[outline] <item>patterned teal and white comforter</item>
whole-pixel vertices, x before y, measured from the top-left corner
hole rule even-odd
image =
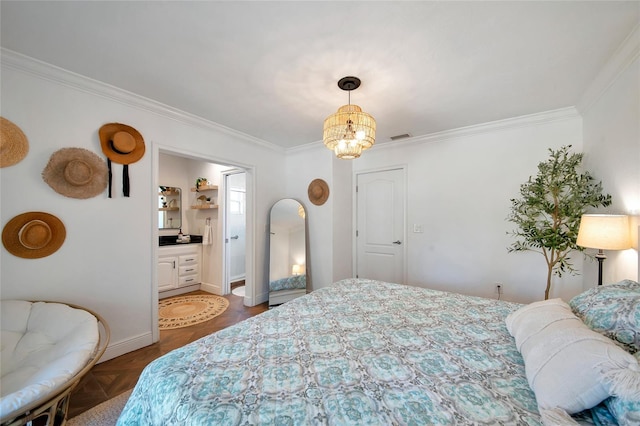
[[[535,397],[526,380],[522,358],[504,324],[504,318],[521,305],[376,281],[350,279],[314,292],[180,348],[156,360],[146,367],[120,417],[118,425],[392,425],[481,424],[539,425],[540,421]]]
[[[272,281],[269,283],[270,291],[290,290],[295,289],[306,289],[306,275],[304,274],[282,278],[277,280]]]

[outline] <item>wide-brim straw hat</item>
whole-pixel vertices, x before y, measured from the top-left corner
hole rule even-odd
[[[29,150],[29,144],[26,136],[18,126],[9,120],[3,117],[0,117],[0,167],[5,167],[13,165],[25,158]]]
[[[319,206],[324,204],[327,200],[329,196],[329,186],[324,180],[320,179],[315,179],[309,184],[308,189],[308,197],[311,202],[315,205]]]
[[[102,151],[113,162],[126,165],[134,163],[141,159],[145,152],[145,144],[142,136],[137,130],[130,126],[118,123],[109,123],[104,125],[99,129],[99,133]]]
[[[5,248],[12,254],[19,257],[31,259],[46,257],[57,251],[62,245],[66,237],[66,230],[64,224],[55,216],[51,214],[43,212],[26,212],[12,218],[4,227],[2,234],[2,241]]]
[[[50,158],[42,173],[43,180],[53,189],[60,194],[72,198],[85,199],[93,197],[103,192],[107,188],[108,171],[106,163],[103,159],[93,152],[83,148],[64,148],[55,152]]]

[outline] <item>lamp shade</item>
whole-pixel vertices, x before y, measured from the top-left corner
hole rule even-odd
[[[363,150],[370,148],[375,143],[376,123],[374,119],[371,115],[366,113],[357,105],[350,104],[339,107],[338,111],[325,119],[323,129],[323,142],[327,148],[333,150],[335,154],[338,158],[349,159],[358,158]]]
[[[576,245],[589,248],[595,248],[605,250],[623,250],[631,247],[629,224],[628,216],[624,215],[587,214],[582,215]]]
[[[300,275],[300,274],[302,270],[302,266],[298,264],[294,264],[292,267],[292,275]]]

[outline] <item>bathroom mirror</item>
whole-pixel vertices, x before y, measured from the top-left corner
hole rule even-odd
[[[178,229],[182,227],[181,218],[181,189],[177,187],[167,186],[159,186],[158,195],[158,217],[159,229]]]
[[[275,203],[270,210],[269,229],[269,306],[276,306],[307,293],[307,248],[306,233],[307,224],[305,207],[295,199],[282,199]]]

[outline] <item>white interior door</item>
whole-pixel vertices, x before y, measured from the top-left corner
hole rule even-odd
[[[357,174],[356,180],[356,277],[366,278],[398,283],[405,283],[405,245],[406,235],[405,216],[406,194],[404,169],[389,170]]]
[[[226,179],[225,190],[226,194],[226,211],[225,248],[227,255],[227,280],[228,284],[236,281],[245,279],[246,269],[246,260],[245,256],[246,248],[246,174],[242,172],[225,175]]]

